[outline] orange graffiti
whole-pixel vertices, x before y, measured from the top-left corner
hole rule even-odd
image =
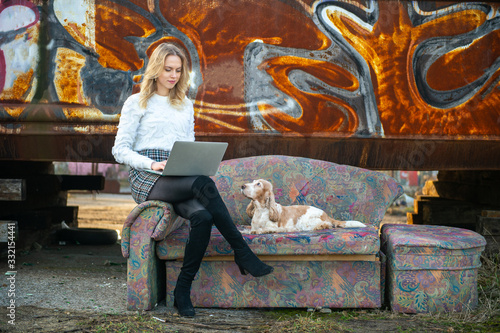
[[[304,111],[301,116],[296,118],[265,104],[259,106],[265,120],[275,129],[281,132],[286,132],[290,131],[298,133],[331,132],[343,131],[348,132],[354,132],[357,126],[358,117],[353,109],[340,98],[319,94],[306,93],[301,91],[290,82],[288,77],[290,72],[295,69],[299,69],[323,81],[330,86],[355,92],[359,87],[359,82],[352,74],[340,67],[331,63],[309,59],[287,56],[272,59],[260,65],[274,78],[273,84],[289,96],[294,96]],[[316,112],[306,112],[314,109]]]
[[[292,6],[293,2],[244,0],[227,2],[223,1],[214,1],[209,8],[206,2],[193,0],[189,1],[178,1],[160,2],[160,10],[167,20],[190,38],[197,50],[204,82],[198,87],[197,100],[205,103],[223,105],[239,105],[244,103],[244,52],[249,43],[259,40],[269,44],[293,48],[315,50],[326,48],[331,42],[316,26],[300,6]],[[202,107],[197,110],[197,131],[225,133],[249,131],[248,115],[235,109],[233,113],[224,112],[218,113],[211,109],[206,110]]]
[[[139,57],[133,44],[125,39],[125,37],[135,36],[140,37],[147,37],[156,30],[149,20],[137,13],[125,7],[110,1],[102,1],[96,7],[96,25],[95,29],[96,41],[96,50],[99,55],[99,63],[104,67],[117,69],[125,71],[134,71],[143,67],[144,62]]]
[[[500,117],[500,110],[494,106],[500,104],[500,95],[489,93],[490,85],[498,85],[499,72],[479,91],[467,102],[449,109],[438,109],[427,104],[418,93],[412,69],[412,61],[415,50],[420,43],[434,37],[463,34],[479,27],[486,19],[486,14],[478,10],[469,10],[447,15],[417,26],[413,26],[403,3],[397,2],[379,1],[380,12],[392,13],[375,23],[372,31],[361,29],[357,23],[344,16],[341,12],[329,11],[329,18],[347,40],[368,63],[372,72],[372,80],[380,116],[386,136],[413,135],[462,135],[469,134],[500,135],[500,127],[497,122]],[[458,49],[435,62],[428,72],[426,78],[433,89],[451,89],[463,86],[480,76],[482,71],[500,56],[499,50],[500,32],[496,31],[466,48]],[[484,57],[484,50],[488,50],[488,54]]]

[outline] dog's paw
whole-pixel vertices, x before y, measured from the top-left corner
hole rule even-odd
[[[345,221],[345,228],[353,228],[362,227],[366,227],[366,225],[358,221]]]
[[[241,233],[244,234],[251,234],[251,227],[249,226],[241,226],[238,228]]]

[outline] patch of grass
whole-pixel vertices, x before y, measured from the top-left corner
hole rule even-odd
[[[343,324],[338,322],[334,317],[327,315],[314,313],[312,312],[304,313],[304,311],[296,311],[278,310],[277,313],[281,313],[273,325],[262,330],[262,332],[276,333],[279,332],[301,333],[312,332],[350,332]]]
[[[275,310],[269,313],[275,322],[269,330],[262,331],[275,333],[286,332],[368,332],[373,331],[373,327],[384,328],[388,331],[403,332],[430,332],[437,331],[454,333],[459,332],[482,332],[491,333],[500,331],[500,254],[493,254],[481,257],[482,265],[478,272],[478,306],[474,309],[468,309],[459,313],[437,313],[413,315],[394,313],[389,310],[372,309],[334,310],[331,314],[311,313],[304,310],[290,309]]]
[[[103,315],[96,319],[95,318],[86,332],[103,333],[114,332],[125,333],[165,331],[165,324],[156,320],[150,316],[136,315],[132,316],[114,315]]]
[[[478,272],[478,305],[476,309],[468,309],[460,313],[448,314],[436,314],[435,317],[464,326],[464,331],[470,331],[481,327],[481,332],[500,332],[500,254],[483,255],[481,258],[482,265]]]
[[[467,309],[460,313],[445,313],[429,314],[428,316],[434,320],[442,322],[446,322],[453,326],[459,326],[462,332],[478,331],[483,332],[500,332],[500,254],[492,254],[488,256],[484,255],[481,258],[482,265],[478,272],[478,306],[474,309]]]

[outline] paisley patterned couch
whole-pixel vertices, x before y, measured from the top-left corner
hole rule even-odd
[[[252,235],[244,235],[249,245],[261,259],[274,267],[274,273],[260,278],[241,275],[232,257],[232,250],[215,228],[203,263],[192,287],[192,300],[195,307],[312,307],[349,308],[378,308],[383,304],[385,269],[385,257],[380,251],[379,227],[386,210],[393,201],[403,193],[402,187],[392,178],[383,173],[312,159],[284,156],[257,156],[223,161],[214,180],[236,224],[243,227],[251,222],[245,211],[248,201],[239,191],[242,184],[260,178],[273,182],[276,200],[281,205],[306,204],[321,208],[336,219],[361,221],[369,226],[365,228],[339,229],[322,231]],[[162,299],[166,297],[167,305],[173,305],[173,291],[182,262],[184,247],[188,234],[188,222],[176,215],[170,204],[157,201],[148,201],[137,206],[129,215],[123,229],[122,252],[128,259],[128,309],[150,310]]]

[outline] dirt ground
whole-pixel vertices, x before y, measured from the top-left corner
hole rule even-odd
[[[63,244],[55,244],[16,255],[15,296],[16,304],[15,325],[9,324],[8,310],[10,285],[6,275],[0,285],[0,332],[111,332],[122,322],[133,320],[146,320],[145,326],[169,332],[272,332],[277,330],[276,317],[281,315],[276,310],[253,310],[197,309],[197,316],[193,319],[180,318],[174,309],[168,308],[161,304],[152,311],[141,313],[126,310],[126,261],[121,255],[119,244],[104,246],[94,246]],[[129,195],[122,195],[71,193],[67,205],[79,205],[79,227],[100,227],[121,230],[121,225],[135,204]],[[357,332],[364,332],[368,329],[374,332],[394,332],[404,330],[419,330],[421,323],[410,318],[398,316],[391,320],[376,320],[376,310],[371,321],[369,312],[359,312],[369,317],[364,321],[345,319],[342,331]],[[405,215],[387,215],[384,223],[405,223],[406,219]],[[0,272],[8,272],[6,260],[1,260]],[[344,312],[334,311],[331,315],[345,317]],[[107,326],[115,328],[108,330],[98,328]],[[122,332],[135,331],[125,328]],[[306,309],[301,309],[302,313],[306,314]],[[438,329],[446,331],[446,326]]]

